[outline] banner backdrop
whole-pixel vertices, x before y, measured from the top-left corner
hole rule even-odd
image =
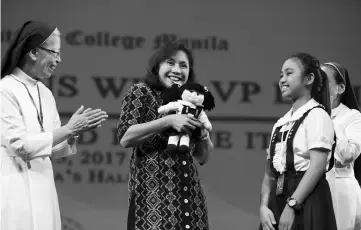
[[[216,98],[216,109],[208,114],[214,128],[211,137],[216,148],[211,160],[204,166],[199,166],[201,180],[207,199],[212,229],[236,230],[243,229],[255,229],[259,222],[259,199],[266,155],[265,151],[274,122],[290,108],[290,104],[282,100],[277,85],[282,64],[288,55],[297,51],[308,52],[319,58],[323,62],[336,60],[347,67],[359,99],[361,95],[360,67],[361,39],[359,14],[361,5],[358,1],[329,1],[325,4],[313,1],[289,2],[273,1],[177,1],[162,0],[152,1],[140,0],[118,1],[103,0],[73,1],[68,0],[56,1],[4,0],[1,9],[1,54],[3,55],[18,28],[27,20],[42,20],[57,25],[62,34],[62,63],[52,78],[44,82],[53,92],[64,124],[80,105],[93,108],[100,108],[108,112],[110,118],[100,129],[86,133],[79,138],[78,155],[53,161],[56,181],[63,220],[63,229],[92,230],[104,229],[111,230],[126,229],[128,193],[127,187],[130,150],[119,147],[115,129],[120,110],[120,103],[130,85],[138,81],[144,76],[148,59],[157,48],[173,39],[183,39],[195,55],[195,69],[198,81],[206,85]]]

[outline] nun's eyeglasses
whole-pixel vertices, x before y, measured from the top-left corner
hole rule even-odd
[[[46,51],[52,55],[57,58],[58,56],[60,59],[61,54],[59,50],[59,52],[57,52],[53,50],[52,50],[39,46],[38,48],[43,50]]]

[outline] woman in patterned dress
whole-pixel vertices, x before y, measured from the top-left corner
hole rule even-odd
[[[213,146],[208,133],[201,137],[191,139],[190,151],[183,155],[165,153],[168,140],[167,130],[173,129],[179,132],[186,132],[191,134],[192,130],[202,125],[195,119],[182,114],[161,115],[156,111],[163,103],[161,95],[163,90],[173,84],[183,84],[187,82],[193,82],[195,78],[194,69],[194,60],[192,54],[185,46],[178,42],[171,42],[157,51],[150,59],[145,81],[132,85],[122,101],[120,116],[117,126],[119,140],[121,145],[126,148],[132,147],[132,154],[130,164],[128,225],[127,230],[178,230],[182,229],[199,230],[209,230],[207,206],[194,160],[198,161],[202,166],[209,159]]]

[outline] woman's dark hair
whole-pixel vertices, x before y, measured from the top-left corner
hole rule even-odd
[[[204,110],[210,111],[210,110],[214,109],[215,105],[215,103],[214,98],[210,91],[204,86],[200,84],[196,83],[187,83],[181,86],[174,84],[169,88],[164,91],[163,96],[164,104],[175,101],[180,100],[184,90],[193,90],[203,94],[204,96],[204,103],[203,101]]]
[[[328,62],[321,65],[322,66],[329,68],[334,72],[335,80],[337,85],[344,84],[345,86],[345,90],[342,94],[340,100],[340,102],[348,107],[348,108],[353,109],[360,111],[360,108],[358,104],[357,99],[353,90],[352,86],[347,69],[345,68],[341,65],[335,62]]]
[[[189,71],[188,82],[195,82],[194,62],[194,58],[192,52],[186,47],[184,43],[177,41],[172,41],[168,43],[159,49],[153,54],[149,60],[148,64],[147,73],[144,81],[152,88],[159,90],[163,90],[166,88],[160,80],[159,77],[159,70],[160,64],[174,55],[179,51],[183,51],[187,55],[189,62]]]
[[[296,53],[292,55],[287,59],[295,59],[299,60],[303,67],[305,76],[312,74],[314,75],[314,81],[312,85],[311,92],[311,97],[323,106],[326,111],[330,116],[331,112],[330,96],[328,84],[328,80],[327,76],[325,72],[321,70],[319,60],[311,55],[307,53]]]

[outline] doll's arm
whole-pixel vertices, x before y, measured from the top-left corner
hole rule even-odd
[[[205,129],[209,132],[211,132],[212,128],[212,126],[205,112],[203,111],[202,111],[199,116],[199,120],[203,125],[204,129]]]
[[[171,111],[178,110],[181,106],[182,105],[178,102],[169,102],[168,104],[161,106],[158,108],[158,113],[160,114],[167,113]]]

